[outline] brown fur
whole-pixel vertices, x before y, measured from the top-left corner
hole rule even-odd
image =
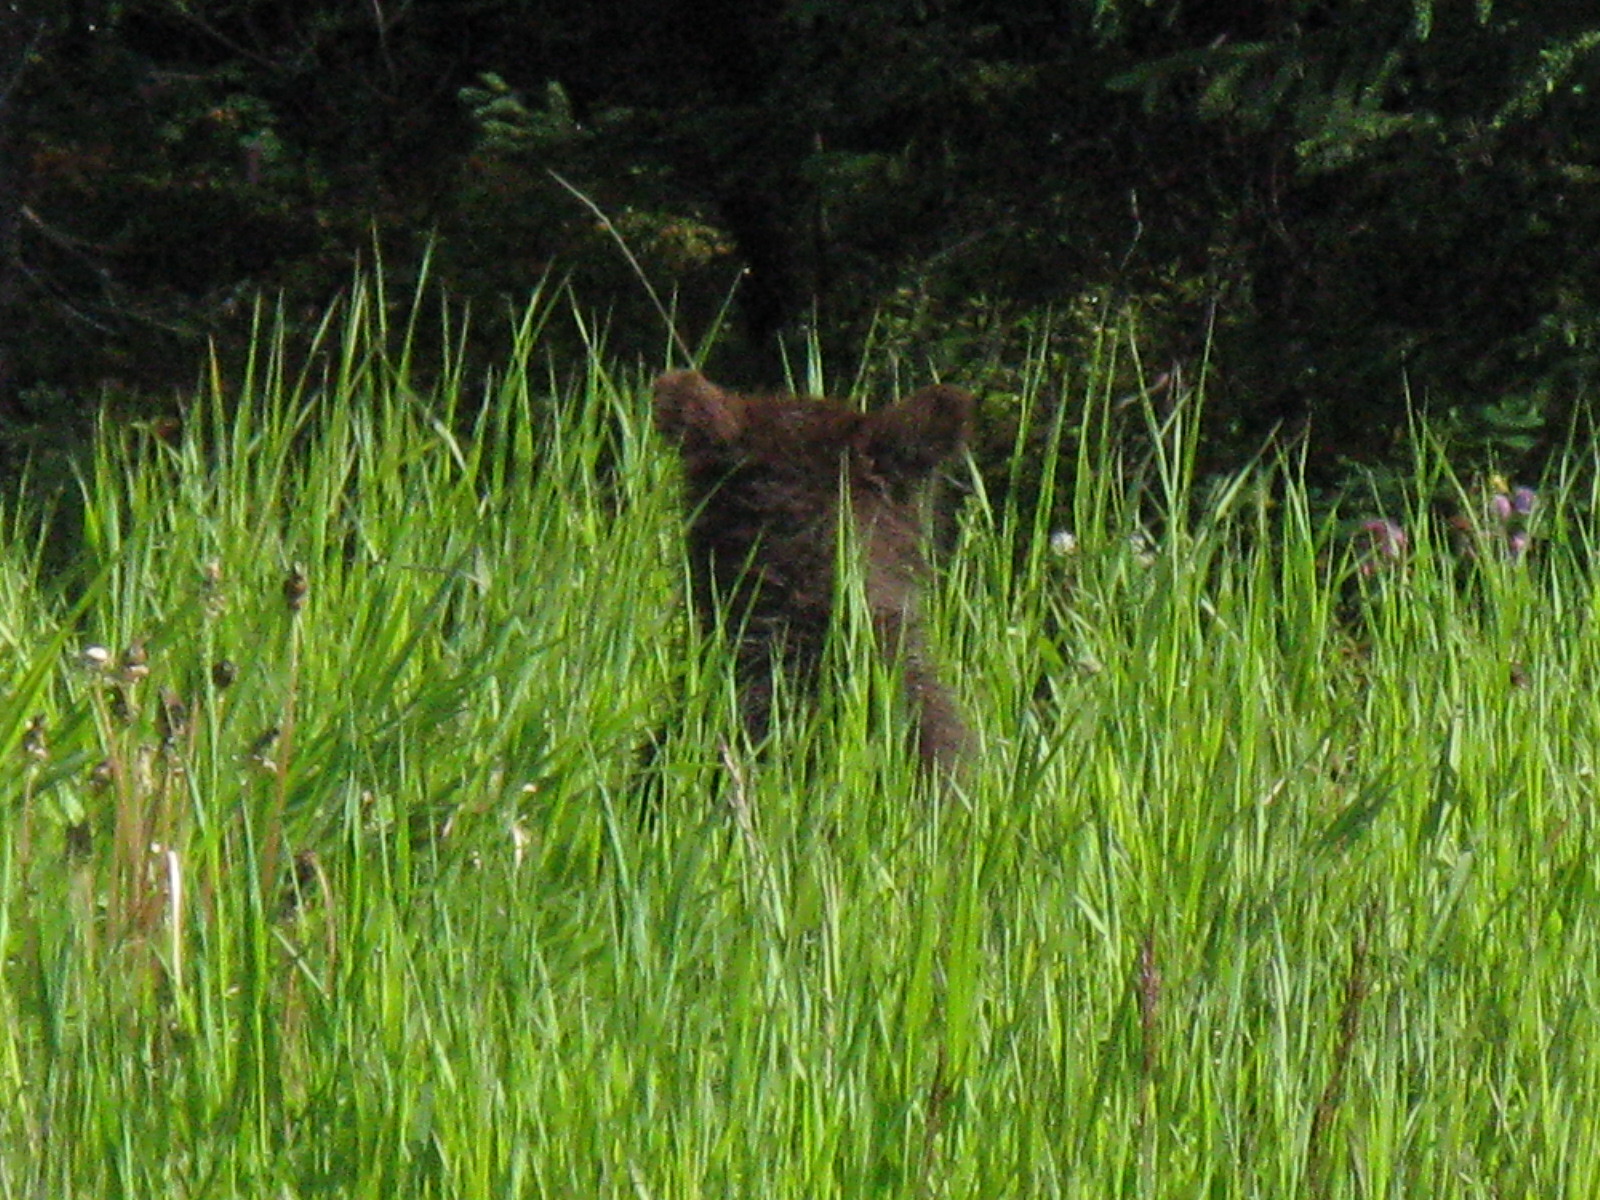
[[[954,702],[937,680],[926,658],[917,603],[924,572],[916,498],[935,468],[961,450],[968,435],[973,401],[964,391],[930,386],[883,410],[866,415],[829,400],[785,396],[749,397],[722,390],[694,371],[663,374],[654,386],[657,428],[676,446],[683,460],[694,602],[704,628],[738,630],[736,652],[744,722],[753,739],[766,735],[776,669],[800,690],[814,689],[834,606],[837,520],[842,489],[847,489],[878,645],[899,661],[920,757],[927,768],[951,772],[965,752],[968,735]]]

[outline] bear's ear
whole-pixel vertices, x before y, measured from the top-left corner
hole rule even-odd
[[[696,371],[672,371],[659,376],[654,385],[654,413],[657,430],[681,447],[692,442],[729,443],[739,435],[743,422],[741,397],[717,387]]]
[[[969,436],[974,404],[971,394],[953,387],[938,385],[921,389],[892,406],[870,415],[863,425],[861,447],[874,460],[880,473],[888,477],[903,479],[920,478],[963,449]]]

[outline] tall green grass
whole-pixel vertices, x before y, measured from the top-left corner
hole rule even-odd
[[[966,783],[938,799],[916,780],[860,636],[840,643],[854,665],[820,714],[794,713],[765,757],[742,749],[727,663],[682,617],[681,522],[671,453],[652,433],[642,375],[612,371],[599,354],[574,378],[543,364],[537,337],[550,299],[539,296],[504,367],[485,382],[465,378],[458,352],[424,380],[407,329],[444,322],[436,341],[459,346],[461,330],[420,310],[399,330],[372,292],[357,288],[300,362],[266,321],[241,384],[212,380],[177,428],[101,428],[83,468],[84,519],[76,568],[65,582],[41,576],[38,540],[20,513],[0,554],[0,1196],[1592,1196],[1600,1185],[1594,837],[1599,642],[1587,552],[1594,500],[1561,481],[1546,486],[1534,556],[1513,562],[1482,538],[1468,559],[1425,503],[1450,479],[1435,455],[1421,460],[1405,558],[1370,563],[1351,548],[1351,521],[1313,509],[1291,463],[1267,463],[1223,482],[1192,479],[1193,400],[1147,411],[1146,453],[1124,459],[1106,361],[1056,381],[1033,372],[1024,419],[1060,450],[1038,508],[992,504],[977,481],[929,606],[933,636],[981,751]],[[642,811],[639,747],[665,721],[658,800]],[[1049,536],[1068,521],[1071,553],[1052,553]]]

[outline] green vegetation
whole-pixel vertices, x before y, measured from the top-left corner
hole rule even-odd
[[[178,426],[101,427],[84,477],[81,552],[66,581],[45,575],[30,522],[10,513],[0,564],[0,1079],[0,1197],[266,1196],[1592,1196],[1600,1185],[1600,970],[1594,832],[1600,643],[1588,564],[1595,496],[1553,479],[1518,528],[1534,545],[1517,554],[1487,514],[1452,532],[1428,511],[1450,476],[1426,454],[1410,484],[1405,543],[1316,514],[1290,462],[1211,482],[1193,479],[1195,396],[1163,394],[1147,413],[1147,464],[1122,461],[1119,345],[1065,382],[1025,370],[1018,462],[1039,439],[1063,449],[1041,485],[970,497],[942,571],[931,624],[983,747],[968,789],[933,799],[886,737],[868,655],[820,716],[790,723],[764,758],[739,748],[725,663],[695,645],[679,602],[683,570],[672,458],[650,430],[644,378],[591,361],[571,382],[542,367],[537,299],[501,372],[469,380],[452,357],[422,395],[408,346],[464,339],[450,318],[386,329],[381,305],[359,286],[303,365],[263,321],[243,384],[213,383]],[[659,805],[641,819],[637,748],[672,712]],[[1461,513],[1494,509],[1461,488]]]

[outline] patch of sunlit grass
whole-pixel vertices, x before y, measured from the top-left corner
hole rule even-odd
[[[1265,462],[1226,480],[1193,479],[1195,396],[1167,393],[1143,412],[1104,393],[1110,362],[1035,385],[1079,397],[1065,406],[1025,396],[1013,485],[1032,445],[1053,447],[1038,486],[973,490],[929,601],[931,639],[980,746],[970,778],[934,797],[896,736],[892,694],[859,627],[840,631],[844,673],[820,711],[788,707],[764,756],[742,747],[726,655],[695,640],[682,616],[681,527],[671,453],[651,433],[642,380],[591,361],[567,383],[539,365],[540,296],[502,370],[474,383],[452,359],[425,379],[375,293],[358,287],[302,365],[263,324],[256,361],[236,384],[217,378],[175,427],[103,428],[82,474],[85,516],[79,558],[67,579],[42,579],[36,539],[13,513],[0,563],[0,778],[11,801],[0,823],[0,1070],[15,1103],[0,1107],[0,1193],[24,1195],[1006,1195],[1293,1196],[1590,1194],[1600,1172],[1592,1124],[1571,1117],[1596,1090],[1595,687],[1600,661],[1587,556],[1593,509],[1573,484],[1462,486],[1425,461],[1406,511],[1313,508],[1291,462]]]

